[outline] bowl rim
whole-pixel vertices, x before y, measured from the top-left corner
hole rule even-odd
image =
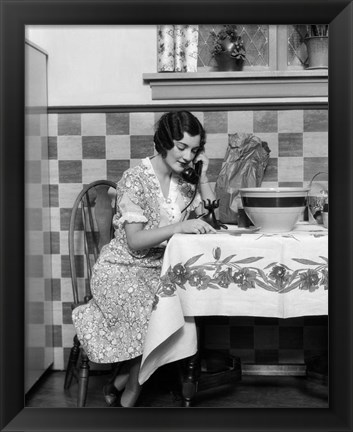
[[[261,193],[266,193],[273,192],[271,193],[294,192],[300,192],[304,193],[305,192],[309,192],[311,188],[309,187],[268,187],[264,188],[260,187],[254,187],[250,188],[240,188],[239,190],[240,192]]]

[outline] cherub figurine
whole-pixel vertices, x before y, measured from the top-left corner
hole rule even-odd
[[[229,228],[220,221],[216,219],[215,213],[215,209],[219,207],[219,205],[220,199],[211,202],[210,199],[207,199],[208,204],[204,199],[203,201],[204,207],[207,211],[208,209],[208,214],[203,214],[199,217],[203,220],[211,225],[214,229],[219,230],[222,228],[227,229]]]

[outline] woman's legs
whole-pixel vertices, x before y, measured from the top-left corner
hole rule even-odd
[[[121,397],[120,403],[124,407],[133,407],[135,404],[141,391],[141,386],[138,381],[138,377],[142,358],[142,355],[129,361],[130,366],[130,370],[128,378],[125,389]]]
[[[129,377],[130,363],[131,362],[127,361],[122,364],[122,365],[120,369],[115,377],[114,381],[114,385],[118,391],[122,391],[125,387]]]

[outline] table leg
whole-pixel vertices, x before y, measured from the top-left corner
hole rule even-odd
[[[183,369],[182,386],[182,407],[188,407],[192,406],[192,400],[196,394],[198,385],[198,381],[200,374],[200,368],[201,370],[200,362],[199,353],[197,353],[186,360],[186,364]]]

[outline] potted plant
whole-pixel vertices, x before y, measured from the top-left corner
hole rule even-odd
[[[313,24],[311,25],[307,25],[307,32],[304,41],[306,45],[308,54],[308,69],[319,69],[328,68],[328,24]]]
[[[211,35],[213,39],[213,47],[211,52],[217,63],[217,69],[221,71],[228,71],[241,70],[245,59],[245,49],[243,39],[238,33],[236,24],[226,24],[221,30],[216,33],[215,31],[211,31]]]

